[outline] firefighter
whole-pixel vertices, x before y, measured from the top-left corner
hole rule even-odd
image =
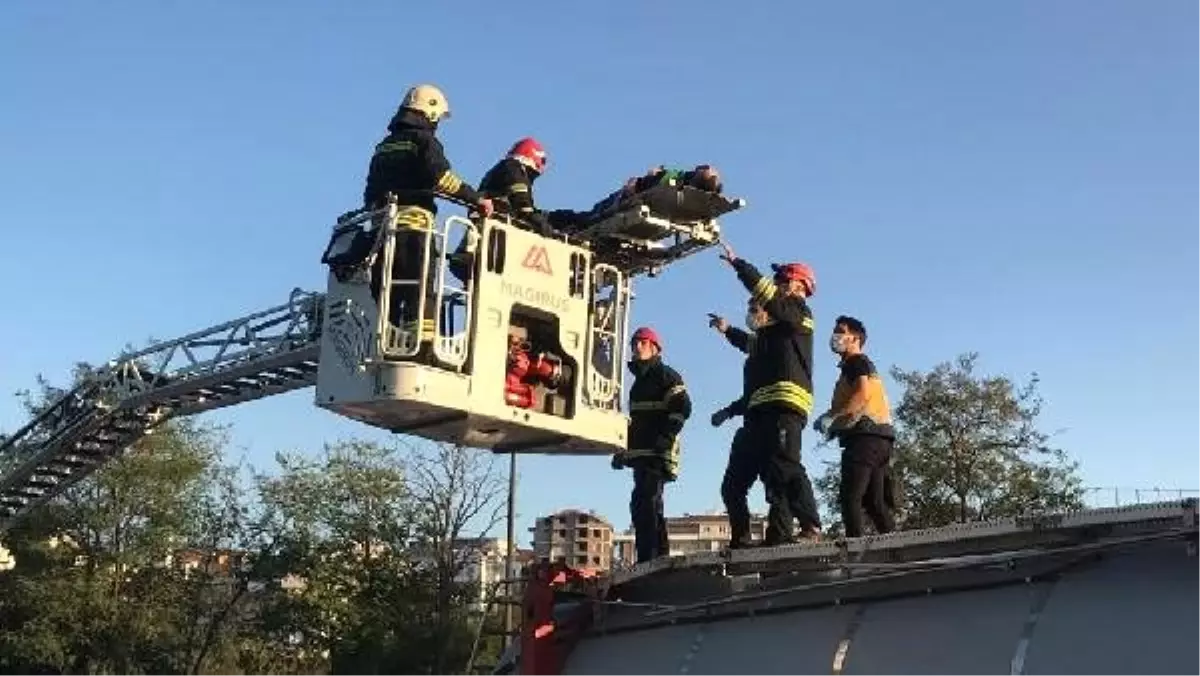
[[[432,265],[426,265],[425,250],[428,234],[432,232],[437,211],[435,196],[448,197],[471,205],[486,217],[492,212],[492,201],[464,182],[453,170],[435,133],[440,122],[450,116],[450,109],[444,93],[435,86],[424,84],[410,88],[388,126],[388,134],[375,148],[370,163],[363,198],[365,208],[381,208],[391,194],[399,205],[398,226],[390,280],[418,282],[425,271],[425,310],[419,318],[417,308],[421,295],[416,283],[395,285],[390,299],[389,318],[392,324],[413,333],[419,326],[425,341],[432,340],[437,309],[434,305],[436,271]],[[372,276],[372,294],[378,299],[383,278],[382,257],[378,257]],[[438,260],[439,255],[434,241],[429,239],[430,260]]]
[[[813,426],[818,433],[837,438],[842,449],[841,459],[839,501],[846,537],[857,537],[863,534],[862,511],[866,512],[878,534],[894,531],[894,523],[889,505],[888,468],[895,436],[888,399],[883,382],[872,361],[863,351],[867,337],[865,326],[856,318],[842,315],[837,318],[830,340],[830,349],[840,357],[840,376],[835,386],[830,409],[817,418]]]
[[[516,142],[510,149],[505,158],[496,163],[484,176],[480,184],[480,190],[493,200],[497,212],[511,215],[543,235],[550,235],[553,231],[545,214],[536,208],[533,196],[533,184],[545,171],[548,159],[544,146],[534,138],[526,137]]]
[[[815,277],[810,267],[802,263],[772,265],[773,279],[766,278],[749,262],[739,259],[728,244],[723,243],[722,259],[731,265],[753,301],[762,307],[770,320],[756,331],[746,385],[748,393],[744,417],[749,443],[756,448],[770,508],[765,544],[769,546],[793,541],[793,518],[799,519],[801,537],[811,540],[819,538],[820,520],[810,480],[800,460],[801,435],[812,409],[812,354],[813,318],[806,301],[815,291]]]
[[[526,137],[515,142],[504,158],[491,167],[481,180],[480,191],[492,200],[496,212],[512,216],[516,224],[530,228],[544,236],[552,235],[554,231],[550,218],[536,207],[533,192],[533,184],[545,171],[548,161],[548,155],[543,145],[533,137]],[[477,244],[465,235],[450,258],[450,271],[465,283],[472,275]]]
[[[613,456],[613,469],[633,468],[634,478],[630,507],[638,563],[669,554],[662,493],[666,483],[674,481],[678,476],[680,457],[680,432],[691,414],[692,404],[681,375],[662,361],[662,342],[654,329],[644,327],[636,329],[630,341],[634,358],[628,365],[635,379],[629,391],[630,422],[627,437],[629,449]]]
[[[748,502],[748,494],[755,481],[761,478],[759,458],[743,424],[735,433],[731,444],[729,457],[721,485],[721,494],[730,525],[731,536],[729,549],[739,549],[751,546],[751,518]],[[770,320],[760,306],[751,299],[748,310],[746,324],[749,330],[743,330],[732,326],[724,318],[710,313],[709,326],[722,334],[731,345],[747,355],[743,367],[743,395],[712,415],[710,421],[713,427],[719,427],[731,418],[744,415],[749,393],[745,390],[754,366],[750,356],[754,332]]]

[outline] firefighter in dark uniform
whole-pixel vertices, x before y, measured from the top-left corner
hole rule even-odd
[[[655,330],[643,327],[636,330],[630,341],[634,357],[628,366],[635,378],[629,393],[630,422],[627,435],[628,449],[613,456],[613,469],[633,468],[634,486],[631,495],[630,509],[638,563],[669,554],[663,499],[665,484],[678,478],[680,457],[680,433],[691,413],[692,405],[681,375],[661,360],[662,344]]]
[[[769,323],[756,330],[746,382],[747,398],[744,418],[749,441],[759,453],[761,472],[771,510],[764,544],[769,546],[793,541],[793,518],[799,520],[802,538],[819,539],[820,520],[810,480],[800,460],[801,435],[812,409],[812,362],[813,318],[805,299],[815,292],[815,276],[808,266],[801,263],[773,265],[774,279],[763,277],[752,264],[738,258],[727,244],[721,243],[725,251],[721,257],[734,268],[740,281],[769,317]]]
[[[480,191],[493,200],[497,213],[512,215],[519,224],[528,226],[543,235],[550,235],[553,231],[545,214],[536,208],[533,193],[533,184],[544,172],[549,158],[542,144],[535,139],[527,137],[515,143],[504,158],[492,167],[484,176],[480,184]]]
[[[745,548],[752,544],[751,529],[751,516],[748,503],[748,494],[755,481],[761,478],[759,455],[752,444],[744,424],[736,431],[730,447],[730,454],[721,484],[721,495],[730,524],[731,535],[729,549]],[[743,395],[713,414],[710,421],[713,427],[719,427],[731,418],[745,415],[750,393],[751,378],[755,365],[750,357],[756,331],[769,321],[765,311],[751,299],[746,320],[747,331],[733,326],[724,318],[710,313],[709,325],[723,335],[732,346],[747,355],[743,367]]]
[[[518,141],[511,147],[506,156],[489,169],[480,182],[480,192],[492,200],[496,214],[512,215],[514,224],[534,231],[544,236],[552,235],[554,231],[550,218],[536,207],[533,192],[533,184],[545,171],[549,158],[543,145],[534,138],[527,137]],[[472,274],[477,243],[464,235],[451,257],[450,268],[452,273],[465,283]]]
[[[452,198],[476,207],[485,217],[493,211],[491,201],[462,180],[452,169],[436,133],[439,122],[451,115],[445,95],[433,85],[418,85],[408,91],[400,107],[388,125],[388,135],[376,146],[370,163],[363,199],[365,208],[379,208],[385,205],[388,195],[394,195],[399,205],[398,228],[390,280],[409,280],[415,283],[394,286],[390,299],[389,319],[393,325],[410,332],[418,328],[419,318],[423,342],[432,340],[437,309],[434,305],[436,270],[434,265],[426,265],[425,250],[427,238],[434,229],[437,210],[435,195]],[[378,257],[372,276],[372,293],[378,299],[383,280],[382,257]],[[420,291],[415,282],[420,279],[422,270],[427,271],[424,316],[418,317]],[[438,260],[439,254],[434,242],[430,240],[430,260]]]
[[[833,394],[830,409],[817,418],[813,426],[816,431],[829,437],[837,437],[842,449],[839,500],[846,537],[860,537],[863,533],[862,511],[866,512],[878,534],[890,533],[895,526],[891,512],[895,500],[889,505],[889,478],[888,468],[895,436],[890,407],[883,382],[873,363],[863,351],[867,336],[864,324],[854,317],[838,316],[830,341],[830,349],[840,357],[839,368],[841,372]]]

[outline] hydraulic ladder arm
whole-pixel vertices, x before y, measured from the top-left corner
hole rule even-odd
[[[17,518],[69,488],[148,433],[156,425],[172,417],[195,414],[314,385],[316,377],[323,295],[294,289],[287,303],[121,356],[94,371],[10,437],[0,441],[0,533]]]

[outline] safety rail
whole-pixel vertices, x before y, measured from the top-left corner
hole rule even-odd
[[[379,217],[372,220],[372,226],[382,227],[382,236],[377,238],[378,255],[382,255],[380,292],[377,302],[378,313],[376,334],[377,338],[376,353],[384,358],[402,359],[414,357],[420,350],[425,311],[427,275],[425,269],[416,279],[396,279],[392,277],[396,253],[396,243],[400,229],[398,221],[399,213],[397,206],[394,202],[374,213]],[[411,316],[415,316],[415,330],[395,325],[391,320],[391,308],[397,289],[416,285],[418,304],[416,312],[408,311]],[[423,230],[423,254],[427,270],[431,245],[430,231]]]
[[[461,370],[467,362],[470,351],[470,331],[474,307],[472,300],[476,274],[468,275],[467,281],[457,286],[451,284],[449,241],[452,227],[456,225],[463,227],[463,237],[470,241],[478,242],[480,238],[479,227],[469,219],[459,216],[449,216],[438,231],[440,247],[436,279],[437,289],[435,296],[435,306],[438,312],[434,348],[434,354],[441,362]],[[454,321],[454,309],[459,306],[463,308],[464,314],[461,328]]]
[[[4,475],[7,470],[19,464],[32,452],[58,434],[63,433],[66,427],[77,424],[88,415],[94,413],[100,405],[94,396],[97,386],[94,382],[83,382],[62,394],[17,431],[0,441],[0,476]]]
[[[382,255],[382,269],[387,281],[378,300],[377,353],[386,359],[408,359],[417,356],[425,342],[432,342],[434,354],[440,361],[459,370],[466,364],[469,354],[469,331],[472,307],[471,298],[474,275],[463,285],[452,285],[449,271],[451,230],[455,225],[464,228],[463,237],[479,240],[479,227],[469,219],[461,216],[451,216],[429,229],[422,229],[423,266],[416,277],[390,278],[395,259],[397,236],[403,229],[399,223],[400,213],[394,203],[337,224],[341,229],[370,219],[373,227],[383,227],[383,236],[378,239],[372,255]],[[416,319],[410,326],[396,326],[391,320],[391,308],[397,288],[416,287],[416,308],[405,312]],[[465,308],[462,330],[454,330],[453,309],[459,305]],[[432,336],[424,319],[429,313],[427,305],[434,303]],[[428,287],[432,282],[436,290],[431,294]]]
[[[1175,487],[1137,486],[1087,486],[1083,487],[1083,503],[1090,508],[1115,507],[1126,505],[1161,502],[1169,500],[1183,500],[1187,498],[1200,498],[1200,489]]]
[[[592,407],[619,410],[622,387],[625,344],[620,336],[627,335],[630,293],[628,280],[619,269],[607,264],[600,263],[593,266],[591,284],[593,320],[589,347],[590,351],[585,390],[586,398]]]
[[[84,377],[83,382],[50,405],[30,423],[0,444],[0,458],[14,458],[0,477],[0,530],[6,528],[11,520],[59,494],[115,456],[168,417],[190,415],[313,385],[316,377],[323,295],[294,289],[287,303],[194,333],[122,355]]]
[[[1037,514],[863,537],[769,547],[703,552],[657,559],[614,572],[608,582],[613,587],[665,571],[712,569],[746,572],[803,567],[827,568],[848,562],[912,560],[920,557],[957,556],[995,550],[999,547],[1018,548],[1058,542],[1072,529],[1091,533],[1097,529],[1152,527],[1166,524],[1194,529],[1197,519],[1197,500],[1186,500],[1064,512]]]

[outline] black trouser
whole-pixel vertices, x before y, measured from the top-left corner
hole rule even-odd
[[[728,517],[731,531],[730,547],[742,547],[751,543],[751,516],[748,504],[748,494],[755,481],[760,478],[760,458],[744,426],[736,431],[731,446],[729,458],[721,486],[721,493]]]
[[[894,524],[887,502],[888,463],[893,443],[892,439],[871,435],[859,434],[843,438],[839,500],[846,537],[860,537],[863,532],[862,512],[865,510],[878,534],[894,531]]]
[[[884,495],[886,507],[893,513],[899,510],[899,497],[900,488],[897,483],[891,461],[884,468]]]
[[[436,287],[437,269],[435,265],[425,266],[425,233],[417,230],[401,230],[396,233],[391,274],[388,280],[406,281],[410,283],[393,286],[390,297],[389,320],[395,327],[410,330],[417,320],[417,307],[420,297],[420,288],[416,283],[422,272],[426,272],[425,305],[423,316],[427,323],[425,327],[427,339],[432,339],[433,320],[437,317],[436,298]],[[383,256],[378,256],[373,267],[371,281],[371,293],[378,302],[381,286],[386,276],[382,274]],[[430,260],[437,261],[439,256],[436,243],[430,241]]]
[[[669,554],[669,549],[664,512],[663,493],[666,481],[666,475],[651,458],[635,458],[629,462],[633,469],[634,483],[630,503],[631,520],[635,533],[635,546],[638,564]]]
[[[749,442],[758,451],[760,474],[764,483],[769,510],[767,531],[764,544],[771,545],[792,541],[793,518],[798,519],[803,530],[820,530],[820,518],[810,480],[800,460],[801,434],[808,416],[789,410],[767,409],[751,409],[744,420]]]

